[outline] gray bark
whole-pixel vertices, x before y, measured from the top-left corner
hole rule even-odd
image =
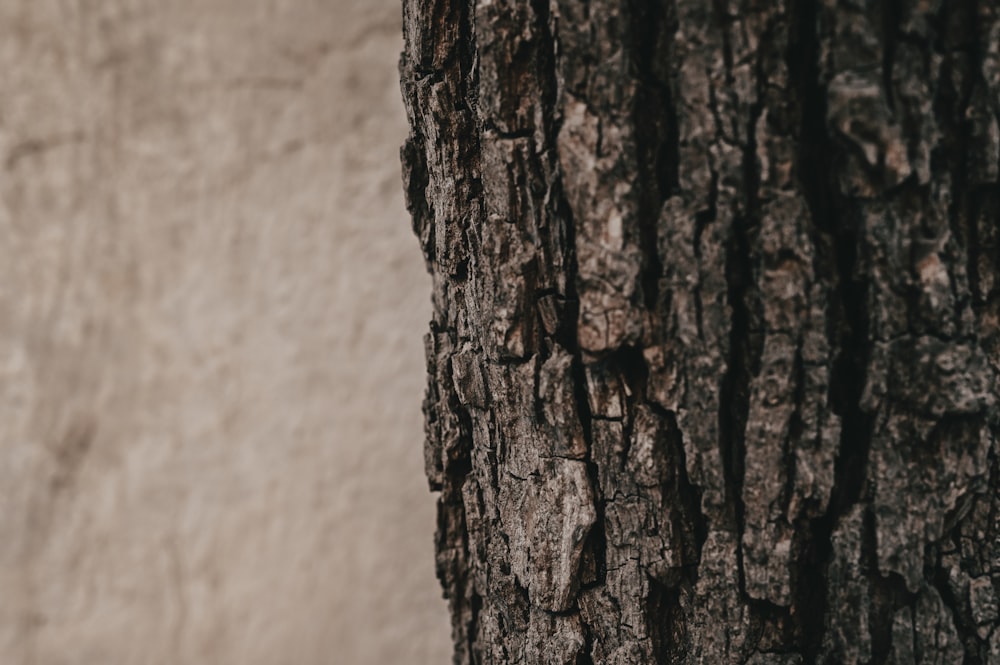
[[[412,131],[402,151],[409,208],[434,281],[434,317],[427,340],[427,474],[439,498],[438,573],[450,602],[457,664],[808,663],[1000,663],[997,587],[1000,577],[1000,520],[995,433],[1000,341],[1000,131],[1000,10],[993,1],[705,0],[405,0],[402,81]]]

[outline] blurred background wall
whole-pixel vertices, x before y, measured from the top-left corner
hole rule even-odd
[[[422,337],[429,315],[429,285],[400,195],[398,148],[406,132],[395,68],[400,50],[398,0],[1,0],[0,5],[0,663],[7,665],[306,665],[426,664],[449,662],[448,627],[432,564],[433,504],[422,475],[420,402],[424,383]]]

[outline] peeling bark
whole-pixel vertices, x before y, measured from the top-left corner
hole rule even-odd
[[[402,152],[409,209],[434,281],[434,318],[427,339],[427,473],[439,497],[438,573],[452,609],[456,664],[535,663],[610,665],[641,663],[965,663],[1000,664],[1000,486],[995,438],[1000,335],[1000,9],[985,1],[748,0],[531,0],[405,0],[401,73],[411,132]]]

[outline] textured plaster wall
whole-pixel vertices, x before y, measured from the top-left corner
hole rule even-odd
[[[422,477],[420,400],[424,382],[422,336],[429,313],[429,284],[401,201],[398,148],[405,131],[395,68],[400,47],[398,0],[0,0],[0,596],[0,661],[3,665],[140,664],[282,665],[448,663],[448,628],[432,565],[433,502]]]

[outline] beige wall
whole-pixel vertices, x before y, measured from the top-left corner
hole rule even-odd
[[[258,664],[262,665],[448,663],[448,627],[432,564],[433,502],[422,477],[420,404],[429,285],[401,200],[397,150],[405,131],[395,70],[399,49],[399,0],[0,0],[0,586],[0,665]]]

